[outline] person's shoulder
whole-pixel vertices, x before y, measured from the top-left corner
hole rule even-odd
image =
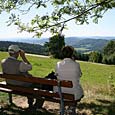
[[[78,67],[80,65],[79,62],[75,61],[74,62]]]
[[[64,60],[60,60],[62,61],[58,61],[56,65],[58,66],[64,63]]]
[[[21,61],[19,60],[21,66],[29,66],[30,67],[31,66],[32,68],[32,65],[27,63],[23,61]]]
[[[1,63],[3,63],[8,59],[3,59],[2,58]]]
[[[60,63],[64,61],[62,60],[61,60],[56,63]]]
[[[11,59],[13,62],[19,63],[23,62],[21,60],[13,59]]]
[[[77,62],[76,60],[75,63],[79,64],[78,60]]]
[[[2,63],[4,63],[6,59],[2,59],[1,62]]]

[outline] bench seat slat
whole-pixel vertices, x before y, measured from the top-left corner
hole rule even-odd
[[[0,88],[6,88],[5,91],[6,89],[10,90],[22,92],[25,94],[27,93],[30,94],[37,96],[45,96],[59,98],[59,94],[55,92],[51,91],[42,90],[38,89],[37,90],[32,88],[27,87],[17,86],[13,87],[15,86],[11,85],[6,84],[8,85],[2,84],[0,84]],[[64,99],[73,100],[74,100],[74,95],[70,94],[62,93],[62,94],[64,98]]]
[[[7,92],[11,93],[12,91],[12,90],[5,88],[0,87],[0,91],[5,92],[6,92],[9,93]]]
[[[32,95],[27,93],[26,94],[22,92],[10,90],[5,88],[0,88],[0,91],[3,92],[7,93],[16,94],[24,96],[35,97],[36,98],[36,95]],[[54,98],[48,97],[50,98],[46,97],[42,96],[44,97],[40,97],[38,96],[37,98],[41,99],[42,98],[46,101],[57,102],[55,103],[60,103],[60,99],[58,98]],[[78,100],[70,100],[66,99],[66,101],[64,98],[64,105],[71,105],[78,102],[76,101]]]

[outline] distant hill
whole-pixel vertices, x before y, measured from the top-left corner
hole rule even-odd
[[[105,45],[110,41],[108,40],[115,40],[115,37],[104,37],[97,36],[93,37],[66,37],[65,40],[66,45],[70,45],[77,49],[78,51],[84,53],[92,51],[101,51]],[[43,46],[45,42],[48,42],[49,40],[49,38],[16,38],[14,39],[10,38],[12,39],[2,40],[3,41],[12,41],[25,43],[34,44],[40,44],[38,45]]]
[[[37,54],[46,55],[45,52],[45,51],[44,47],[38,44],[32,44],[24,43],[16,42],[4,41],[0,41],[0,51],[7,51],[8,47],[8,46],[12,44],[17,45],[26,52],[29,53]]]
[[[84,39],[70,38],[66,38],[66,40],[65,40],[67,45],[70,45],[74,47],[74,49],[75,47],[77,51],[78,50],[80,52],[85,53],[83,52],[97,51],[102,51],[102,50],[104,47],[109,41],[110,40],[102,39],[94,39],[88,38]]]
[[[47,38],[10,38],[6,39],[0,39],[0,41],[4,41],[17,42],[23,43],[36,44],[44,45],[44,43],[49,41],[49,39]]]
[[[102,51],[102,50],[104,47],[109,41],[110,40],[115,40],[115,37],[85,37],[87,38],[83,37],[82,38],[80,37],[69,37],[65,38],[65,43],[68,45],[70,45],[74,47],[75,49],[76,47],[76,50],[80,52],[85,53],[93,51]]]

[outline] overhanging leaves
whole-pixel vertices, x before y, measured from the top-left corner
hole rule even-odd
[[[36,14],[35,15],[31,21],[26,23],[22,22],[21,17],[20,15],[16,15],[16,11],[12,14],[11,15],[8,22],[8,25],[14,24],[14,25],[18,26],[19,29],[22,33],[22,31],[26,31],[31,33],[35,33],[35,35],[40,37],[44,32],[49,31],[53,34],[56,33],[60,32],[60,31],[64,23],[64,29],[65,27],[67,22],[72,21],[70,20],[75,20],[76,24],[81,24],[79,25],[85,24],[83,23],[89,24],[89,17],[94,23],[98,23],[98,19],[103,17],[104,13],[109,9],[111,9],[115,7],[115,0],[0,0],[0,12],[4,11],[5,10],[7,12],[12,12],[16,10],[17,11],[21,12],[22,14],[30,12],[34,7],[38,13]],[[39,12],[42,7],[43,13],[42,15],[39,15]],[[46,10],[46,12],[43,11]],[[23,7],[26,6],[28,7]],[[49,10],[50,9],[52,10]]]

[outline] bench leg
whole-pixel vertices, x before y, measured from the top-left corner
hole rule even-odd
[[[64,106],[64,102],[62,97],[61,99],[60,106],[60,115],[64,115],[65,110]]]
[[[69,106],[66,111],[66,115],[77,115],[76,110],[76,106]]]
[[[13,104],[12,98],[12,94],[10,93],[8,93],[9,99],[9,103],[12,104]]]

